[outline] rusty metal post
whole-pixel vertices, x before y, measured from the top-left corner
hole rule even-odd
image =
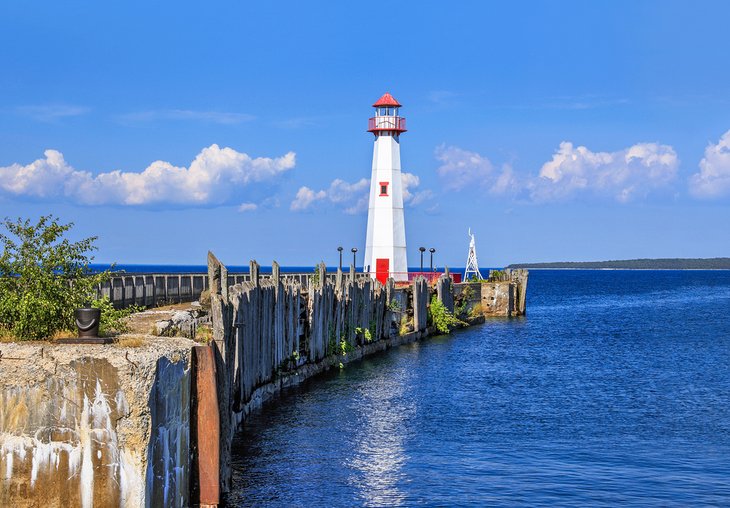
[[[193,403],[191,419],[191,431],[194,447],[192,502],[203,508],[219,506],[220,501],[220,473],[219,469],[220,451],[220,420],[216,382],[216,372],[214,352],[212,346],[194,346],[193,351]]]

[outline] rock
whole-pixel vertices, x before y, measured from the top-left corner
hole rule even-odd
[[[211,300],[210,291],[208,290],[204,290],[201,294],[199,298],[199,302],[202,307],[205,308],[209,309],[211,304]]]
[[[155,335],[160,336],[169,336],[168,333],[172,326],[172,322],[168,320],[155,321]]]
[[[171,320],[174,326],[180,326],[193,319],[192,313],[187,311],[178,311],[173,314]]]

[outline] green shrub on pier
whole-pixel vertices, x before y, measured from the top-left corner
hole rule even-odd
[[[366,328],[356,327],[355,330],[356,335],[363,337],[366,343],[372,342],[375,334],[373,325],[371,322],[371,328]]]
[[[129,331],[129,327],[126,322],[125,318],[136,312],[141,312],[143,308],[135,305],[122,309],[116,309],[108,297],[104,296],[103,298],[92,302],[92,307],[100,309],[101,313],[99,335],[102,336],[109,336],[115,334],[124,333]],[[201,338],[205,336],[203,331]]]
[[[352,352],[355,350],[354,346],[353,346],[343,337],[340,342],[339,347],[339,353],[343,356],[350,352]]]
[[[454,311],[454,315],[459,318],[462,318],[467,316],[469,309],[470,301],[474,294],[474,292],[470,285],[466,285],[462,291],[461,294],[457,296],[457,302]]]
[[[428,311],[431,322],[436,329],[441,333],[448,334],[453,327],[466,325],[466,323],[454,316],[443,304],[438,298],[434,295],[431,301]]]
[[[0,328],[7,330],[18,340],[33,340],[49,338],[59,331],[75,329],[74,311],[89,302],[98,284],[109,278],[110,272],[94,273],[88,267],[93,258],[89,254],[96,249],[94,243],[98,237],[90,237],[74,242],[64,237],[74,224],[60,224],[58,218],[48,215],[40,218],[37,223],[19,218],[15,220],[4,219],[0,224],[0,242],[4,246],[0,259]]]

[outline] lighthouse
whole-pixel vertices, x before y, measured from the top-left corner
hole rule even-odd
[[[397,281],[408,281],[407,257],[400,156],[400,135],[406,131],[406,119],[398,115],[401,104],[388,92],[372,105],[375,109],[375,116],[369,119],[368,132],[374,133],[374,142],[364,267],[364,271],[385,284],[389,276]]]

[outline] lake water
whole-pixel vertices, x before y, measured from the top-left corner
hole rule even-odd
[[[530,277],[526,318],[489,320],[486,324],[385,352],[313,380],[273,401],[247,421],[234,446],[234,488],[227,502],[231,506],[616,506],[645,506],[730,505],[730,271],[532,271]]]

